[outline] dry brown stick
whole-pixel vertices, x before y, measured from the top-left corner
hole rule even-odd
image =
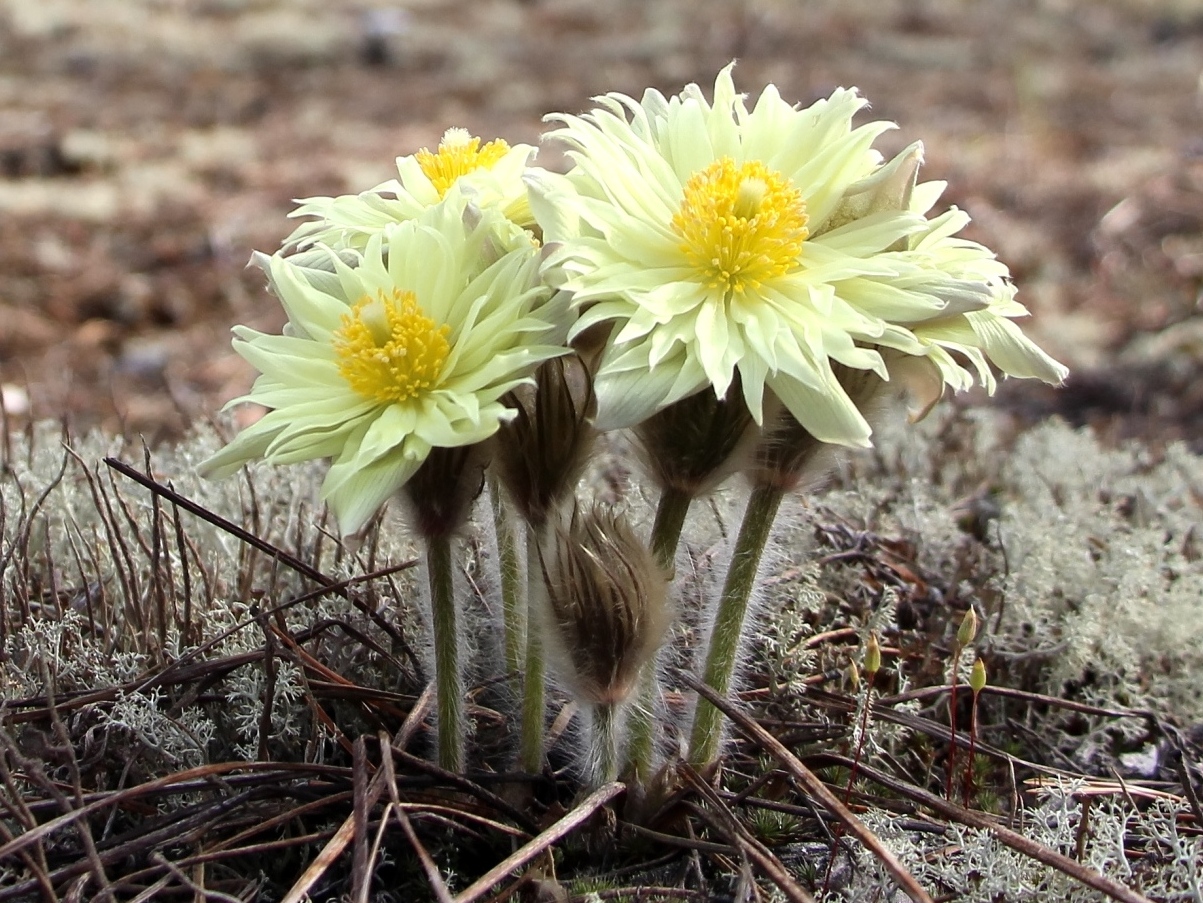
[[[407,815],[402,807],[395,800],[390,806],[390,810],[395,814],[426,875],[432,891],[438,903],[454,903],[450,891],[437,866],[418,837]]]
[[[119,460],[111,456],[103,459],[106,465],[177,506],[217,527],[256,549],[266,553],[295,571],[322,585],[326,589],[347,598],[389,636],[403,642],[403,638],[392,625],[377,612],[339,586],[339,582],[282,549],[244,529]]]
[[[992,695],[1039,703],[1066,710],[1108,717],[1148,717],[1148,712],[1136,710],[1111,709],[1037,693],[1012,688],[987,686],[981,692],[986,695]],[[945,685],[926,687],[891,696],[878,698],[876,705],[881,706],[891,706],[904,702],[931,698],[951,691],[951,685]]]
[[[787,898],[795,903],[815,903],[815,898],[796,882],[782,863],[766,846],[754,838],[739,821],[731,809],[688,763],[682,762],[681,772],[689,783],[715,810],[725,829],[742,849],[747,857],[753,861],[782,892]]]
[[[729,845],[666,833],[658,832],[635,823],[625,823],[624,828],[642,836],[667,846],[698,852],[730,856],[735,855],[738,851]]]
[[[417,855],[426,874],[429,883],[439,903],[452,903],[451,894],[437,866],[417,836],[405,811],[397,790],[396,779],[392,760],[389,755],[382,758],[382,769],[385,774],[385,781],[391,798],[390,809],[396,816],[409,842]],[[386,811],[382,824],[387,822],[389,812]],[[360,903],[368,903],[365,897]]]
[[[1000,842],[1077,880],[1123,903],[1153,903],[1148,898],[1055,851],[1050,848],[1005,827],[984,813],[962,807],[918,787],[895,779],[883,772],[862,766],[861,771],[863,776],[952,820],[971,827],[991,832]],[[819,758],[837,765],[848,765],[848,759],[832,754],[822,754]]]
[[[516,824],[533,834],[537,828],[531,817],[498,795],[464,775],[442,768],[434,763],[422,759],[404,750],[394,749],[394,756],[411,767],[428,774],[444,783],[456,786],[514,820]]]
[[[111,793],[33,827],[0,846],[0,861],[34,844],[63,827],[108,807],[121,805],[144,796],[154,794],[160,790],[197,779],[213,778],[229,772],[244,771],[314,772],[320,770],[304,763],[234,762],[224,762],[205,765],[181,771],[131,787]]]
[[[778,759],[789,772],[844,825],[845,829],[873,853],[904,891],[917,903],[933,903],[932,899],[900,862],[882,843],[827,787],[824,783],[787,748],[751,718],[737,709],[726,699],[688,673],[683,673],[682,680],[732,720],[759,745]]]
[[[602,786],[591,794],[569,813],[487,872],[454,898],[454,903],[471,903],[507,877],[514,870],[520,868],[545,852],[554,844],[582,825],[599,809],[626,790],[625,785],[619,782],[613,782]]]
[[[370,808],[367,802],[368,768],[364,737],[361,735],[355,738],[353,745],[353,799],[352,812],[354,832],[354,842],[352,854],[352,900],[366,899],[370,882],[369,856],[367,832],[368,813]],[[381,758],[387,762],[391,757],[386,754]]]
[[[310,888],[342,853],[348,843],[356,836],[356,818],[354,810],[344,821],[303,874],[299,877],[280,903],[298,903],[305,898]],[[433,698],[433,684],[428,684],[394,738],[392,747],[399,751],[405,747],[422,722]],[[364,793],[364,805],[369,809],[374,806],[385,788],[385,771],[379,768]]]

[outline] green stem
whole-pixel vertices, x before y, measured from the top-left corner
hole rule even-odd
[[[441,767],[454,772],[462,771],[464,763],[464,717],[463,698],[458,656],[458,643],[451,548],[451,538],[447,535],[426,536],[426,551],[434,640],[437,704],[438,761]]]
[[[617,780],[619,762],[618,743],[619,721],[618,705],[612,704],[601,704],[594,707],[592,731],[592,766],[595,770],[591,776],[596,787]]]
[[[702,680],[720,694],[727,694],[734,670],[745,617],[761,558],[784,493],[783,489],[769,485],[759,485],[754,488],[747,505],[715,617]],[[699,699],[695,713],[689,752],[690,763],[698,767],[708,765],[717,759],[722,732],[721,712],[704,700]]]
[[[505,665],[507,673],[517,673],[522,665],[523,618],[521,580],[516,537],[511,518],[507,516],[499,483],[495,477],[491,477],[489,486],[497,544],[503,619]]]
[[[520,766],[529,773],[541,773],[543,762],[545,697],[545,667],[540,618],[536,607],[545,603],[546,588],[539,557],[538,539],[535,527],[527,525],[527,611],[526,656],[523,689],[522,728],[520,743]]]
[[[651,775],[654,762],[656,723],[656,662],[654,657],[641,668],[636,689],[636,702],[629,716],[629,739],[627,755],[627,770],[634,785],[642,785]],[[667,486],[661,494],[652,531],[650,547],[658,562],[669,572],[673,570],[676,552],[687,513],[693,500],[691,495]]]
[[[661,494],[652,531],[650,547],[660,564],[669,572],[673,571],[676,552],[687,513],[693,500],[693,496],[673,487],[666,487]]]

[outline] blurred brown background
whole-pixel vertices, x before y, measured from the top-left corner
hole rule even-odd
[[[770,80],[789,98],[806,103],[840,85],[858,85],[873,104],[872,115],[902,125],[879,144],[887,154],[920,137],[928,145],[924,178],[949,180],[946,198],[974,216],[971,235],[995,248],[1010,267],[1035,318],[1028,327],[1045,346],[1075,369],[1069,388],[1055,393],[1017,382],[1004,388],[998,402],[1028,417],[1055,412],[1123,434],[1186,438],[1203,446],[1203,126],[1203,3],[1198,0],[894,0],[748,0],[416,0],[393,4],[290,0],[0,0],[0,383],[10,424],[67,415],[77,429],[95,425],[166,440],[250,385],[251,370],[229,351],[229,328],[235,321],[274,330],[282,316],[246,262],[253,248],[272,252],[289,230],[291,198],[363,190],[393,175],[393,157],[436,142],[447,127],[460,124],[485,137],[537,143],[543,112],[584,109],[591,94],[711,83],[719,66],[738,57],[737,84],[754,95]],[[563,165],[552,147],[540,162]]]

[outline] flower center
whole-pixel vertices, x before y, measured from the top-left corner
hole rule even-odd
[[[801,194],[786,177],[755,160],[737,164],[726,156],[693,174],[685,185],[682,203],[672,220],[672,228],[681,239],[680,247],[691,265],[702,273],[710,287],[737,294],[759,287],[763,282],[782,275],[795,265],[808,232],[806,206]]]
[[[480,147],[480,138],[470,136],[466,129],[452,128],[446,131],[435,153],[424,147],[416,153],[415,158],[421,171],[431,180],[441,199],[458,178],[479,169],[490,169],[510,151],[509,145],[499,138]]]
[[[339,371],[354,391],[364,397],[385,404],[405,401],[436,385],[450,350],[448,341],[449,325],[438,326],[421,311],[413,292],[394,289],[389,297],[382,290],[376,298],[364,295],[342,319],[342,326],[333,333],[334,347],[339,360]]]

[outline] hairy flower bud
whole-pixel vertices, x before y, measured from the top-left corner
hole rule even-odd
[[[655,655],[669,621],[667,599],[668,579],[663,569],[621,516],[601,506],[574,512],[567,522],[557,523],[544,542],[543,565],[548,601],[546,612],[549,653],[579,702],[590,705],[610,705],[623,701],[635,688],[641,667]]]
[[[571,355],[545,361],[535,373],[535,386],[522,386],[506,395],[502,401],[517,414],[499,429],[495,444],[495,465],[499,476],[516,507],[529,524],[543,525],[558,503],[569,496],[587,460],[595,434],[591,421],[595,408],[591,375],[581,357]]]

